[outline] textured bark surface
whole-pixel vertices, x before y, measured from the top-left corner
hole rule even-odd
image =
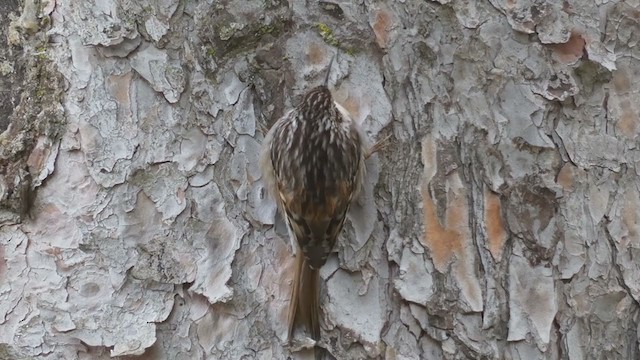
[[[265,130],[309,88],[320,83],[332,54],[341,49],[330,78],[337,98],[376,140],[391,135],[390,144],[370,161],[366,190],[352,210],[336,253],[322,270],[324,337],[338,359],[639,359],[640,243],[640,5],[637,1],[521,0],[385,1],[7,0],[0,2],[0,273],[0,359],[85,359],[273,359],[293,357],[284,341],[293,263],[286,229],[264,191],[256,160]]]

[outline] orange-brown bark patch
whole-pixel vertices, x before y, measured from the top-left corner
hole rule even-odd
[[[5,276],[4,275],[6,272],[6,267],[7,269],[5,254],[4,246],[0,245],[0,284],[4,283]]]
[[[373,27],[374,33],[376,37],[376,41],[381,48],[386,48],[388,44],[389,40],[389,32],[393,23],[391,14],[386,10],[378,10],[375,15],[375,19],[373,23]]]
[[[567,162],[560,170],[558,174],[555,182],[562,186],[564,190],[573,192],[574,188],[575,166]]]
[[[629,138],[635,138],[638,134],[638,125],[639,119],[638,115],[634,110],[629,100],[625,100],[621,102],[622,112],[620,119],[616,125],[619,131],[624,135]]]
[[[132,72],[129,72],[122,75],[113,75],[106,78],[106,86],[110,93],[115,99],[119,104],[119,108],[129,108],[130,91],[130,87],[132,79]]]
[[[346,110],[347,110],[353,119],[359,119],[360,115],[360,104],[358,100],[358,99],[353,96],[350,95],[345,101],[343,105]]]
[[[326,52],[323,46],[322,46],[317,43],[311,43],[308,49],[307,55],[309,63],[315,65],[321,64],[324,60],[326,56]]]
[[[50,151],[43,140],[45,138],[39,138],[36,145],[30,154],[27,160],[27,164],[31,173],[36,174],[40,173],[43,167],[43,164]]]
[[[560,44],[555,44],[549,45],[554,52],[558,60],[564,63],[573,63],[579,59],[583,56],[586,43],[586,41],[581,34],[576,32],[572,32],[569,39],[566,43]]]
[[[622,211],[622,219],[627,231],[627,236],[624,236],[620,243],[625,247],[630,245],[634,247],[640,245],[640,237],[638,233],[640,222],[640,218],[638,211],[640,207],[638,203],[638,196],[637,193],[626,197],[626,201]]]
[[[615,90],[617,94],[627,94],[630,89],[630,83],[628,74],[622,69],[618,69],[613,71],[613,75],[612,79]]]
[[[423,184],[421,193],[422,193],[424,208],[424,217],[425,233],[423,242],[430,250],[434,265],[439,271],[444,272],[454,253],[458,253],[461,257],[462,241],[461,229],[463,232],[466,225],[466,221],[468,209],[465,198],[459,194],[455,194],[452,200],[447,204],[447,208],[445,212],[445,222],[443,226],[440,221],[437,212],[435,203],[431,197],[427,184]]]
[[[484,198],[485,207],[484,211],[485,225],[485,229],[487,236],[489,250],[495,261],[500,261],[503,253],[504,245],[508,236],[502,216],[501,202],[499,196],[487,189],[484,190]]]

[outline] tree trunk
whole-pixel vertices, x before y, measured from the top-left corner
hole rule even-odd
[[[294,262],[286,229],[265,191],[257,164],[261,141],[270,125],[322,79],[332,56],[338,53],[329,81],[335,96],[375,141],[390,136],[385,147],[369,161],[365,191],[350,213],[335,253],[321,270],[323,343],[337,359],[638,359],[640,280],[640,145],[640,6],[633,0],[612,2],[531,0],[351,1],[5,0],[1,2],[0,87],[0,270],[0,359],[88,359],[266,359],[305,358],[286,346],[287,313]]]

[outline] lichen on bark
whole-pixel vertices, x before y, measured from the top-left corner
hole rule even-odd
[[[0,139],[0,225],[18,222],[25,218],[33,205],[37,189],[53,169],[50,162],[56,157],[51,152],[55,152],[66,125],[64,111],[61,105],[65,83],[54,62],[49,57],[48,39],[44,33],[49,26],[45,15],[36,11],[33,1],[26,1],[21,17],[15,19],[2,30],[2,36],[7,42],[7,46],[3,51],[11,70],[4,73],[4,80],[20,96],[13,99],[3,98],[4,102],[11,102],[14,106],[5,113],[7,125],[1,128]]]

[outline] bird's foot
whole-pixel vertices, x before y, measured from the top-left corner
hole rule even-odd
[[[375,142],[368,150],[365,156],[365,159],[367,159],[373,155],[375,153],[390,145],[390,141],[391,135],[389,135],[384,138]]]
[[[317,342],[311,338],[304,336],[306,337],[298,338],[294,338],[289,341],[289,348],[291,352],[299,352],[305,350],[312,349],[316,346]]]

